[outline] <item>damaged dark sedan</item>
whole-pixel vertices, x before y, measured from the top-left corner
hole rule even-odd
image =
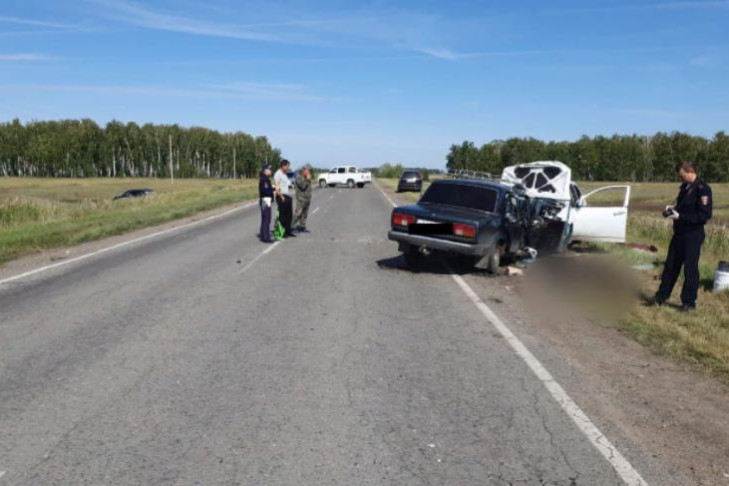
[[[472,263],[495,274],[504,259],[563,251],[576,234],[583,241],[624,241],[628,199],[630,191],[628,186],[611,186],[594,191],[583,197],[576,185],[571,182],[569,168],[558,162],[539,162],[505,169],[502,179],[495,179],[485,176],[458,176],[433,182],[417,203],[395,208],[391,215],[391,229],[387,235],[390,240],[398,242],[400,250],[411,267],[418,267],[432,254],[456,255],[470,259]],[[623,207],[587,207],[587,196],[607,189],[626,190]]]

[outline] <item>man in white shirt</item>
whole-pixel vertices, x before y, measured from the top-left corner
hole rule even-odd
[[[284,158],[280,163],[280,167],[274,175],[274,184],[276,191],[276,199],[278,207],[280,221],[285,230],[284,238],[297,236],[292,231],[291,227],[293,216],[293,204],[291,196],[289,194],[289,187],[290,181],[287,174],[290,169],[290,162]]]

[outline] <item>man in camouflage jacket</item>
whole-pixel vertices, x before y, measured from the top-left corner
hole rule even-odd
[[[294,221],[294,227],[297,231],[306,233],[309,232],[306,226],[308,212],[312,197],[311,168],[307,165],[302,168],[298,173],[295,180],[296,198],[296,209]]]

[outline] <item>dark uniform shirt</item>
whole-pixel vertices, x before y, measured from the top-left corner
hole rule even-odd
[[[274,189],[271,182],[270,178],[268,176],[261,174],[259,181],[259,196],[261,199],[266,197],[273,198],[274,194]]]
[[[679,214],[679,218],[673,222],[675,234],[684,234],[702,228],[711,217],[713,204],[711,187],[703,181],[697,178],[693,183],[683,183],[680,188],[676,203],[675,209]]]

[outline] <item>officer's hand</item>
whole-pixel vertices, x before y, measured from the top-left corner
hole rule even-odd
[[[665,212],[669,212],[669,210],[674,210],[674,206],[668,205],[665,208]]]
[[[677,220],[679,219],[679,214],[674,208],[673,210],[669,216],[670,219]]]

